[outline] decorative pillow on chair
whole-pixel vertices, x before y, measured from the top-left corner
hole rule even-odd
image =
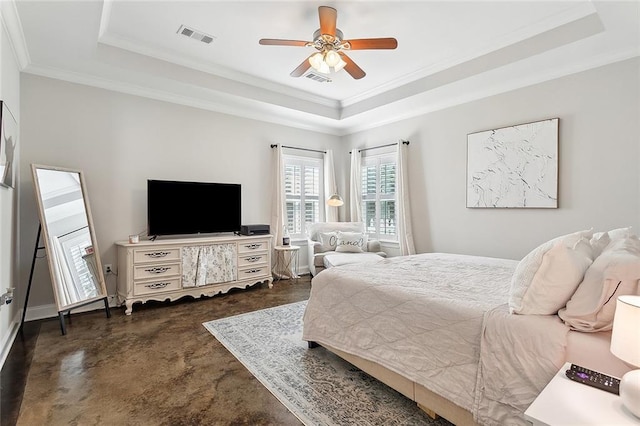
[[[319,240],[321,244],[321,251],[320,252],[335,251],[337,243],[337,232],[328,232],[326,233],[319,233]]]
[[[557,313],[560,308],[564,307],[582,281],[586,270],[593,261],[593,250],[590,244],[592,230],[586,230],[558,237],[544,243],[536,248],[523,258],[517,266],[512,279],[509,301],[510,312],[517,314],[550,315]]]
[[[343,232],[339,231],[337,234],[337,245],[335,251],[338,252],[351,252],[360,253],[366,251],[367,243],[367,234],[363,233],[353,232]]]
[[[640,278],[640,241],[635,235],[624,238],[618,238],[612,241],[596,259],[586,272],[584,279],[564,308],[557,312],[561,319],[574,330],[593,332],[611,330],[615,311],[617,296],[631,294],[640,294],[639,282]]]

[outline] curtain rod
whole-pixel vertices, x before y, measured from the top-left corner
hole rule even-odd
[[[282,148],[292,149],[306,151],[321,153],[326,153],[326,151],[317,150],[305,148],[288,146],[282,145]],[[273,148],[277,147],[277,144],[271,144],[270,147]]]
[[[366,148],[360,149],[358,149],[358,152],[366,151],[368,150],[381,148],[386,147],[394,146],[401,142],[403,144],[409,145],[411,143],[407,140],[402,140],[402,141],[395,143],[388,144],[384,145]],[[353,153],[351,152],[353,151],[349,151],[349,154]]]

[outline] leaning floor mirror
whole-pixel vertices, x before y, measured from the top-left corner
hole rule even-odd
[[[36,196],[39,212],[41,229],[47,256],[54,296],[58,312],[62,334],[66,334],[65,312],[69,318],[72,309],[102,300],[108,317],[110,316],[105,282],[83,175],[82,171],[32,164],[32,170]]]

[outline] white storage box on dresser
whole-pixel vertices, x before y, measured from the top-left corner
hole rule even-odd
[[[139,243],[117,242],[118,262],[117,291],[119,302],[126,304],[126,314],[131,315],[133,304],[137,302],[175,300],[184,296],[211,296],[227,292],[232,288],[244,288],[260,282],[266,282],[272,288],[271,259],[271,234],[258,236],[238,236],[140,241]]]

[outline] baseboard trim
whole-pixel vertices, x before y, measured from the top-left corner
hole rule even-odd
[[[25,316],[25,322],[45,319],[56,318],[58,317],[58,312],[56,304],[46,304],[37,306],[29,307]],[[71,311],[74,313],[86,312],[104,309],[104,305],[101,300],[94,303],[76,308]],[[116,308],[120,306],[117,302],[117,297],[111,294],[108,298],[110,308]],[[301,275],[309,274],[309,268],[303,265],[298,272]]]
[[[25,318],[25,322],[58,317],[58,312],[56,304],[48,304],[46,305],[42,305],[30,307],[27,310]],[[76,313],[87,312],[104,309],[104,302],[100,300],[93,303],[75,308],[72,309],[72,313]],[[111,308],[117,307],[116,298],[114,295],[108,297],[110,309]]]
[[[12,321],[9,333],[7,333],[6,337],[0,346],[0,369],[2,369],[7,358],[15,341],[17,335],[19,331],[20,324],[18,320],[22,312],[21,309],[14,318],[14,320]]]

